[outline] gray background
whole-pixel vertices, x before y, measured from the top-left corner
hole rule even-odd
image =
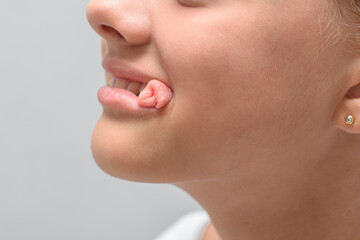
[[[87,24],[85,14],[86,0],[63,0],[59,1],[39,0],[1,0],[0,11],[0,74],[1,78],[0,97],[0,240],[22,239],[31,240],[51,239],[72,240],[109,240],[113,239],[130,240],[144,240],[153,239],[160,232],[184,213],[201,207],[185,193],[174,186],[139,183],[133,183],[108,176],[97,167],[91,155],[90,146],[90,139],[93,128],[101,113],[101,107],[96,98],[96,92],[104,81],[101,63],[99,38]]]

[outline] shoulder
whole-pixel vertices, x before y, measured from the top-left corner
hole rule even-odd
[[[196,211],[190,212],[186,214],[181,217],[154,240],[199,240],[203,234],[207,225],[210,221],[208,214],[202,210],[198,210]]]

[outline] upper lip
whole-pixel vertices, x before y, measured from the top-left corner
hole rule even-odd
[[[125,62],[120,60],[108,57],[105,57],[102,62],[102,65],[106,72],[112,76],[116,78],[129,80],[138,82],[143,83],[147,83],[154,78],[125,63]]]

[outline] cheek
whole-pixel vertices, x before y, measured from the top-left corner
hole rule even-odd
[[[177,154],[183,162],[191,163],[191,169],[207,169],[203,173],[214,175],[228,172],[229,164],[224,161],[222,166],[219,161],[225,159],[230,162],[241,155],[236,152],[241,152],[244,157],[249,151],[244,149],[249,147],[247,141],[254,131],[260,118],[267,118],[266,114],[262,111],[263,93],[266,88],[264,80],[257,77],[258,65],[263,65],[266,60],[262,57],[262,51],[254,51],[255,47],[251,46],[251,42],[240,36],[246,32],[240,30],[238,36],[229,34],[228,30],[214,28],[215,24],[209,24],[208,27],[192,25],[182,26],[181,39],[177,30],[170,31],[164,30],[163,38],[159,39],[163,56],[166,56],[166,65],[175,90],[175,105],[171,113],[172,119],[171,124],[174,130],[173,135],[177,140]],[[272,118],[274,118],[274,112],[271,112]],[[250,32],[247,38],[251,38]],[[269,85],[271,80],[267,80]]]
[[[176,90],[176,106],[172,113],[177,121],[180,138],[185,135],[180,145],[189,156],[207,152],[212,159],[224,157],[224,154],[234,155],[233,152],[247,149],[247,153],[254,145],[251,141],[259,143],[279,142],[281,138],[291,138],[295,131],[301,131],[306,124],[307,106],[314,101],[313,89],[317,89],[316,84],[309,84],[318,77],[313,66],[320,66],[315,53],[319,51],[321,45],[316,36],[317,27],[311,24],[311,19],[304,20],[300,18],[290,21],[280,18],[275,22],[265,18],[258,19],[247,16],[236,21],[213,17],[211,21],[206,21],[200,18],[185,24],[172,23],[173,30],[163,29],[163,34],[159,34],[163,53],[166,57],[168,69]],[[298,128],[293,127],[298,124],[303,125]],[[300,30],[306,28],[306,33]]]
[[[178,108],[174,109],[173,114],[181,110],[182,119],[190,119],[196,124],[195,119],[202,125],[197,127],[211,127],[213,131],[221,131],[229,129],[228,123],[238,125],[242,120],[255,112],[264,101],[264,91],[271,93],[274,81],[267,73],[272,71],[267,53],[269,48],[262,38],[262,45],[253,42],[255,38],[260,38],[247,23],[238,26],[216,21],[205,24],[201,22],[186,25],[182,24],[180,30],[167,31],[160,40],[163,53],[166,57],[168,71],[176,90],[176,104]],[[228,121],[225,124],[219,121]]]

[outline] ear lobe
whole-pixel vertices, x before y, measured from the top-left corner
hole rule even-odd
[[[360,134],[360,84],[357,84],[349,89],[349,90],[344,97],[341,103],[336,110],[333,119],[333,124],[338,128],[343,131],[356,134]],[[351,115],[353,120],[351,124],[350,117],[346,122],[347,115]]]

